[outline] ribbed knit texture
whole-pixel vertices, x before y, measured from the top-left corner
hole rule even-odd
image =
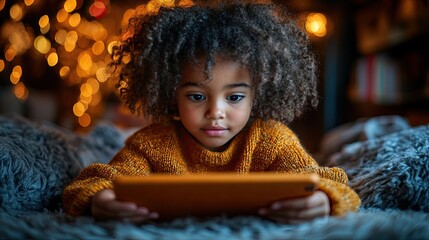
[[[109,164],[93,164],[83,170],[75,181],[66,188],[63,195],[63,206],[66,212],[75,216],[89,213],[90,202],[93,195],[103,189],[113,189],[112,180],[119,175],[148,175],[153,172],[158,172],[182,175],[187,174],[224,171],[242,173],[269,171],[292,173],[317,173],[321,178],[319,189],[327,194],[331,203],[331,214],[335,216],[342,215],[350,211],[356,211],[360,205],[360,200],[358,196],[348,185],[348,178],[343,169],[320,167],[317,163],[305,150],[294,133],[282,123],[257,119],[234,138],[226,149],[221,152],[213,152],[202,147],[183,127],[178,121],[166,124],[153,124],[137,132],[127,140],[125,147],[119,151]]]

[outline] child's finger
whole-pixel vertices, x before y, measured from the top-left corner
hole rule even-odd
[[[152,213],[146,208],[141,207],[133,210],[121,208],[116,208],[117,206],[113,209],[108,207],[106,208],[94,208],[93,210],[93,214],[97,216],[108,217],[106,218],[115,219],[121,219],[139,217],[150,219]]]
[[[301,211],[297,212],[296,216],[294,217],[297,219],[304,220],[313,219],[315,218],[329,215],[329,209],[328,209],[321,205],[321,206],[313,208],[305,209]]]
[[[307,220],[316,218],[329,215],[329,209],[328,209],[321,205],[317,207],[305,209],[296,210],[292,209],[286,210],[287,209],[274,211],[272,209],[269,213],[265,214],[266,216],[277,217],[282,217],[288,219],[303,220]]]
[[[324,193],[320,192],[316,192],[310,196],[302,198],[290,199],[279,201],[274,203],[270,206],[272,210],[291,209],[306,209],[315,207],[323,204],[327,201],[329,201]]]
[[[128,202],[123,202],[114,200],[114,201],[105,202],[107,203],[104,205],[104,209],[110,212],[120,215],[121,213],[125,215],[128,215],[137,211],[138,210],[138,206],[134,203]]]

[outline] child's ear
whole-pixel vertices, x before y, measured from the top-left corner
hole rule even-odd
[[[173,116],[172,119],[176,121],[180,121],[180,116]]]

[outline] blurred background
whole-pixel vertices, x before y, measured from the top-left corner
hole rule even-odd
[[[277,0],[279,4],[292,11],[299,24],[308,34],[319,62],[320,104],[317,109],[308,109],[304,116],[294,121],[290,126],[297,132],[303,143],[310,152],[317,152],[321,138],[327,132],[343,124],[376,116],[391,115],[401,115],[413,126],[429,124],[429,0]],[[109,62],[111,47],[118,43],[121,28],[125,25],[137,7],[150,11],[156,10],[160,2],[174,3],[174,0],[155,0],[150,2],[133,0],[0,0],[0,114],[18,114],[37,121],[48,121],[78,132],[86,132],[100,120],[108,120],[124,128],[140,126],[147,124],[143,117],[132,116],[120,104],[114,89],[114,82],[109,81],[105,69]]]

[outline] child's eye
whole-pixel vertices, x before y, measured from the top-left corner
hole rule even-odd
[[[240,95],[230,95],[232,96],[228,96],[227,99],[228,101],[233,102],[238,102],[244,98],[246,96]]]
[[[186,95],[189,99],[196,102],[200,102],[204,100],[205,100],[205,96],[201,94],[189,94],[187,95]]]

